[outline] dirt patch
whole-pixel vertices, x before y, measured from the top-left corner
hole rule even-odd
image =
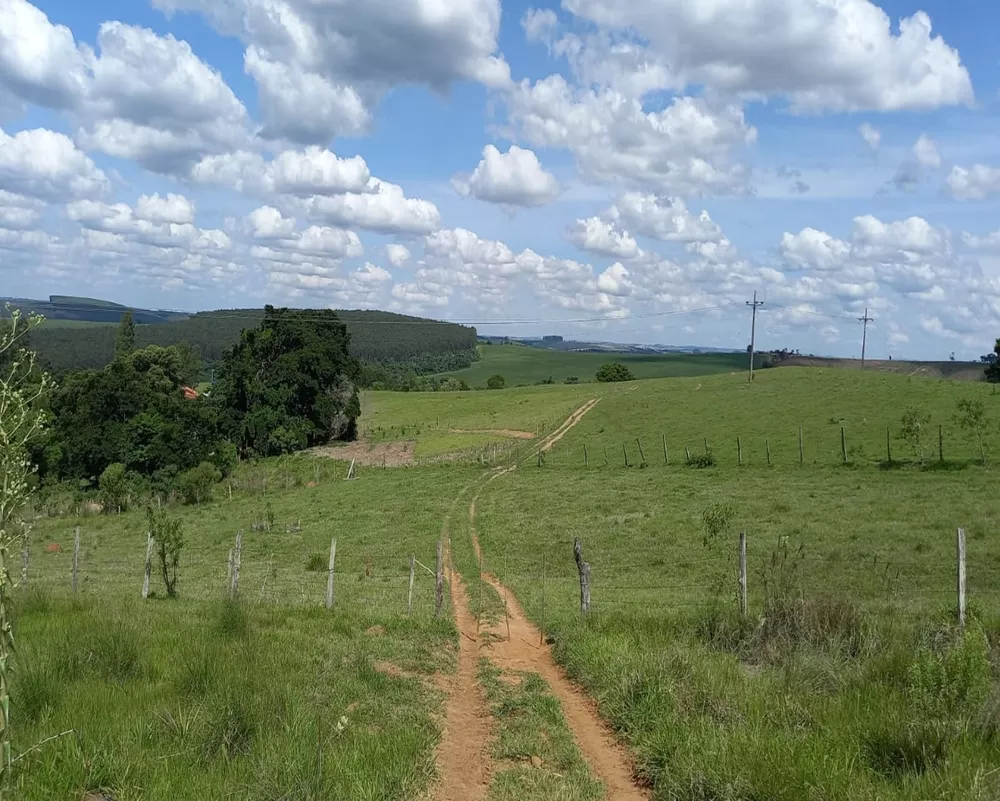
[[[371,665],[375,671],[393,678],[411,678],[412,674],[406,671],[394,664],[390,662],[382,660],[378,660]]]
[[[349,444],[320,446],[312,448],[309,452],[318,457],[350,462],[355,461],[358,466],[371,466],[402,467],[414,464],[413,450],[415,443],[411,441],[399,441],[374,444],[362,441],[358,441]]]
[[[536,435],[532,432],[508,429],[466,429],[452,428],[448,429],[449,433],[462,434],[480,434],[504,436],[511,438],[528,440],[529,439],[534,439]]]
[[[385,630],[383,626],[377,624],[370,627],[371,628],[366,629],[365,633],[371,636],[381,636],[385,634]]]

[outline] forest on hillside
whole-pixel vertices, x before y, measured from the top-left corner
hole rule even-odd
[[[396,370],[411,371],[418,374],[436,373],[468,367],[477,357],[475,348],[477,336],[474,328],[380,311],[338,311],[337,316],[346,325],[350,338],[350,355],[365,363],[391,366]],[[226,352],[238,341],[243,330],[258,326],[264,318],[263,310],[235,309],[199,313],[186,318],[153,325],[136,325],[136,344],[140,349],[150,345],[166,347],[185,343],[196,350],[204,364],[209,368],[220,362]],[[32,345],[47,368],[56,373],[79,369],[101,369],[114,359],[116,326],[108,324],[59,324],[54,321],[32,332]]]

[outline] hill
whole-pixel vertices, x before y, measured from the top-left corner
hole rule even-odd
[[[985,365],[979,362],[933,361],[869,360],[865,361],[865,369],[874,372],[885,372],[898,374],[967,381],[982,381]],[[861,370],[861,360],[817,357],[813,356],[794,356],[777,362],[775,366],[786,367],[819,367]]]
[[[747,355],[739,353],[672,354],[592,352],[574,352],[540,348],[523,345],[480,345],[479,350],[481,359],[467,368],[449,373],[458,378],[464,378],[471,386],[482,387],[493,374],[503,375],[507,386],[535,384],[552,379],[554,383],[564,383],[571,378],[576,378],[580,383],[593,382],[598,369],[609,361],[626,364],[637,378],[652,378],[705,375],[743,370],[747,364]]]
[[[476,329],[449,323],[378,311],[338,310],[350,333],[352,354],[363,361],[381,363],[416,363],[426,371],[441,370],[470,364],[474,356]],[[205,363],[214,364],[237,341],[243,329],[257,326],[263,318],[263,311],[253,309],[233,309],[198,313],[185,317],[136,326],[136,343],[140,348],[149,345],[166,346],[183,343],[196,347]],[[113,356],[117,320],[124,308],[115,309],[115,323],[68,324],[61,319],[40,327],[32,334],[32,344],[53,370],[100,368],[109,363]]]

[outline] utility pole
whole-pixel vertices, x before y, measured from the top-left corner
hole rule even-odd
[[[875,320],[869,316],[867,307],[866,307],[864,316],[857,319],[863,323],[863,337],[861,361],[861,369],[864,370],[866,357],[866,349],[867,331],[868,323]]]
[[[764,305],[762,301],[758,303],[757,296],[757,292],[755,291],[752,303],[748,301],[745,304],[752,307],[752,327],[751,340],[749,352],[749,382],[753,382],[754,372],[755,336],[755,332],[756,314],[757,308]]]

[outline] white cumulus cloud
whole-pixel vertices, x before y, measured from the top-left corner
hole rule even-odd
[[[560,193],[560,186],[554,175],[544,170],[534,152],[512,144],[507,153],[502,153],[494,145],[488,145],[483,149],[482,159],[472,174],[467,176],[456,176],[453,180],[453,186],[460,195],[471,196],[484,201],[513,206],[534,207],[551,203]]]

